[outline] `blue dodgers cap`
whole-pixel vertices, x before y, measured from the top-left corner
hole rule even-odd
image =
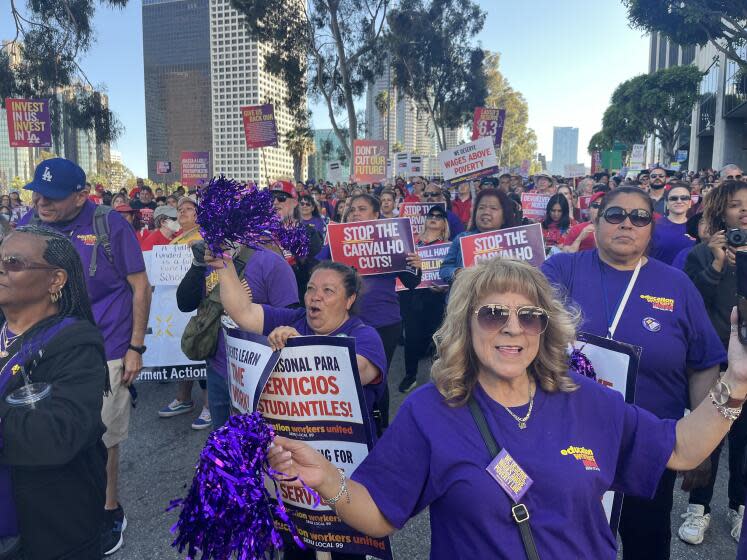
[[[47,198],[54,200],[62,200],[74,193],[84,190],[86,185],[86,176],[84,171],[72,161],[62,158],[53,158],[41,162],[36,168],[33,181],[23,188],[38,193]]]

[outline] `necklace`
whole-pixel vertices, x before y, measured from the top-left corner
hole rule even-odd
[[[531,382],[529,385],[529,407],[527,413],[524,417],[520,417],[507,407],[503,405],[501,405],[514,419],[518,424],[519,429],[526,429],[528,421],[532,413],[533,407],[533,397],[531,389]]]
[[[19,337],[21,335],[15,335],[11,337],[8,337],[8,326],[6,321],[3,325],[2,329],[0,329],[0,358],[5,358],[9,356],[9,352],[10,346],[12,346]]]

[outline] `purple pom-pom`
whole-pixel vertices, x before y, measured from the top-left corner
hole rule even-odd
[[[239,245],[243,245],[256,248],[269,242],[276,242],[283,248],[300,257],[306,256],[308,252],[308,234],[303,226],[285,226],[274,208],[271,193],[267,190],[261,190],[253,185],[246,185],[221,175],[212,179],[209,184],[198,192],[198,201],[197,218],[202,236],[212,253],[216,255],[221,254],[225,248]]]
[[[171,532],[179,532],[172,545],[182,553],[186,547],[188,560],[195,559],[199,550],[201,560],[256,560],[275,557],[275,551],[282,548],[282,539],[273,522],[273,515],[288,526],[294,539],[299,546],[304,547],[278,494],[276,475],[282,475],[269,468],[267,454],[274,437],[272,427],[256,412],[248,415],[232,416],[225,425],[210,435],[200,456],[191,488],[186,498],[172,502],[168,510],[181,506],[179,518]],[[265,476],[270,476],[275,484],[277,502],[273,503],[271,496],[265,487]]]
[[[583,347],[579,349],[574,348],[570,356],[570,367],[580,374],[591,379],[596,380],[597,378],[593,365],[587,356],[583,352]]]

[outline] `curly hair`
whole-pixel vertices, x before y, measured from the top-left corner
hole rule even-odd
[[[525,296],[536,305],[545,309],[549,316],[548,328],[541,336],[538,353],[527,371],[546,392],[570,392],[578,388],[568,374],[568,346],[575,340],[580,314],[578,310],[565,308],[555,290],[540,271],[527,263],[509,259],[495,258],[480,263],[474,267],[463,269],[452,286],[444,321],[433,337],[438,355],[431,372],[433,382],[450,406],[462,406],[467,402],[477,381],[479,363],[472,344],[472,316],[481,298],[491,293],[514,292]]]
[[[747,182],[734,180],[727,180],[711,190],[704,198],[704,206],[703,215],[708,231],[713,234],[726,229],[725,215],[730,199],[740,190],[747,189]]]

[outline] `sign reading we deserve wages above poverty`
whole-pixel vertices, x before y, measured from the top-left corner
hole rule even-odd
[[[493,175],[499,171],[494,145],[492,137],[483,137],[475,141],[442,151],[438,157],[440,166],[445,180],[452,185]]]

